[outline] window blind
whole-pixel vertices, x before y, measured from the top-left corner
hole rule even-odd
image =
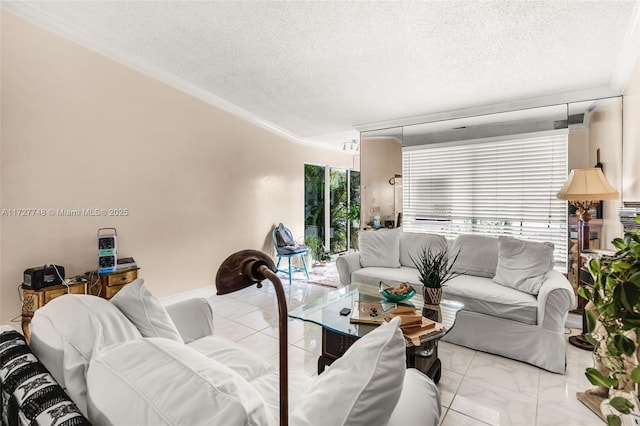
[[[460,234],[475,233],[492,236],[504,235],[531,241],[548,241],[554,244],[556,269],[566,272],[568,251],[567,202],[556,198],[556,194],[567,178],[567,133],[553,133],[522,137],[512,136],[507,139],[478,140],[443,144],[408,147],[403,149],[403,226],[406,231],[414,232],[437,233],[453,239]]]

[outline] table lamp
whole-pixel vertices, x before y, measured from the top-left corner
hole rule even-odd
[[[262,280],[269,279],[273,284],[277,295],[279,326],[279,360],[280,394],[280,426],[288,425],[288,349],[287,326],[287,306],[283,286],[276,273],[276,269],[273,260],[264,253],[256,250],[243,250],[230,255],[221,265],[216,276],[217,295],[222,295],[234,292],[257,284],[258,288],[262,287]]]
[[[589,168],[585,169],[576,169],[572,170],[566,182],[557,194],[558,199],[567,200],[577,208],[577,214],[579,221],[578,236],[580,252],[589,249],[589,222],[591,218],[589,211],[590,208],[596,205],[602,200],[610,200],[619,198],[619,192],[607,181],[600,168]]]

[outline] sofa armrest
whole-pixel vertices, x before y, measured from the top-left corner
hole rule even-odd
[[[353,252],[351,253],[347,253],[339,256],[336,261],[336,266],[339,274],[340,280],[343,285],[347,285],[351,284],[351,273],[361,268],[360,261],[360,252]]]
[[[538,296],[538,314],[537,323],[544,328],[553,331],[563,331],[569,310],[574,309],[577,305],[577,300],[573,288],[567,279],[559,272],[553,270],[547,274],[546,279],[540,289]]]
[[[214,331],[213,314],[211,306],[207,300],[203,298],[191,298],[182,301],[166,305],[165,307],[179,332],[185,343],[188,343],[206,336],[212,335]]]

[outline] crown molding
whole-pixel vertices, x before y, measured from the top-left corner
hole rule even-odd
[[[74,27],[70,26],[42,11],[25,1],[20,0],[16,1],[0,1],[0,9],[10,13],[56,34],[114,61],[128,67],[215,107],[295,143],[332,151],[339,151],[339,148],[301,137],[278,126],[243,108],[200,88],[169,72],[150,64]]]
[[[621,95],[621,93],[617,93],[609,87],[602,87],[593,89],[567,92],[560,94],[549,95],[533,98],[459,109],[416,116],[407,117],[372,123],[357,124],[353,127],[362,132],[376,130],[389,129],[397,127],[457,119],[475,117],[486,115],[552,106],[556,105],[600,99],[616,97]]]

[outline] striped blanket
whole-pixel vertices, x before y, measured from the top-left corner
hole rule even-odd
[[[1,329],[0,340],[0,382],[1,394],[0,417],[2,426],[16,426],[36,425],[59,426],[91,425],[64,391],[56,382],[47,370],[32,353],[23,336],[9,327]]]

